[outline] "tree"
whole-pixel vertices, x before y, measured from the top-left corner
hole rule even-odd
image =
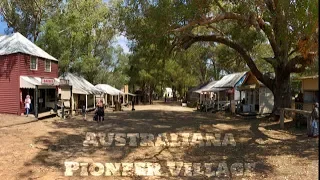
[[[71,0],[61,3],[59,11],[56,11],[46,22],[41,29],[43,33],[41,35],[37,44],[50,54],[59,59],[59,68],[60,74],[67,72],[75,72],[85,77],[89,82],[96,83],[105,82],[101,75],[106,73],[113,64],[113,56],[114,50],[111,46],[113,38],[116,32],[112,25],[111,16],[109,9],[105,3],[101,0],[85,1],[87,0]]]
[[[8,25],[7,33],[10,33],[10,31],[19,32],[30,39],[34,42],[36,41],[41,31],[40,30],[41,26],[51,15],[59,6],[61,0],[30,0],[26,1],[16,0],[0,0],[0,14]]]
[[[290,107],[291,103],[290,88],[290,73],[301,73],[314,62],[315,56],[317,54],[318,18],[318,2],[313,0],[299,1],[259,0],[252,1],[246,0],[239,1],[229,0],[231,1],[207,0],[191,1],[179,0],[173,1],[169,0],[157,1],[137,1],[127,0],[124,6],[128,15],[133,17],[127,24],[133,23],[136,17],[143,20],[144,26],[146,26],[153,32],[145,31],[143,36],[148,37],[156,33],[152,41],[157,37],[167,37],[174,47],[181,47],[187,50],[193,44],[197,42],[212,42],[225,45],[238,53],[254,75],[272,91],[275,97],[274,110],[285,107]],[[257,66],[258,62],[253,54],[255,47],[260,44],[267,44],[272,50],[272,56],[262,57],[265,63],[268,63],[272,68],[275,74],[274,78],[263,73]],[[125,31],[137,38],[143,34],[138,31]]]

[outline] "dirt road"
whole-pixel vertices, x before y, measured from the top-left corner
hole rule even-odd
[[[233,179],[318,179],[318,139],[307,138],[302,131],[289,127],[284,131],[279,129],[278,124],[262,119],[247,119],[222,113],[206,113],[196,112],[190,108],[177,106],[169,103],[152,105],[136,106],[134,111],[127,110],[120,112],[106,112],[106,121],[100,124],[91,120],[93,114],[89,114],[88,121],[83,121],[80,116],[76,116],[71,119],[62,120],[57,118],[35,121],[30,118],[7,115],[0,115],[0,139],[1,143],[0,152],[0,179],[209,179],[204,175],[189,177],[187,171],[188,163],[203,163],[213,163],[212,170],[219,179],[223,179],[223,175],[227,175]],[[96,147],[92,146],[86,147],[82,145],[88,132],[99,133],[150,133],[155,135],[163,133],[190,133],[191,138],[196,133],[202,133],[203,137],[211,133],[221,135],[221,143],[228,133],[232,135],[236,144],[206,146],[192,145],[173,147],[151,146],[120,146],[112,145],[104,147],[100,145]],[[149,162],[161,164],[161,175],[168,175],[167,177],[155,176],[108,177],[104,176],[95,177],[90,173],[86,176],[80,176],[80,170],[74,171],[73,176],[67,178],[64,174],[66,169],[64,165],[65,161],[78,162],[120,163]],[[231,168],[236,162],[244,165],[248,163],[255,163],[254,169],[249,173],[241,174],[236,176]],[[173,177],[168,168],[168,162],[185,162],[184,166],[177,176]],[[227,167],[225,174],[220,175],[219,166],[223,170],[225,163]],[[204,166],[200,169],[205,171]]]

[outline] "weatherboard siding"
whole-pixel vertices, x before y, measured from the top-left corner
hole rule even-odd
[[[41,77],[48,78],[58,78],[58,62],[56,61],[51,61],[51,72],[46,72],[45,69],[45,60],[42,58],[38,58],[38,66],[37,70],[31,70],[30,67],[30,61],[31,57],[30,55],[22,54],[21,53],[20,60],[20,68],[19,66],[20,75],[25,76]]]
[[[1,98],[0,107],[0,113],[15,114],[19,115],[24,112],[24,106],[23,101],[21,103],[20,96],[20,75],[27,76],[39,77],[50,78],[58,78],[58,61],[51,61],[51,72],[45,72],[45,60],[42,58],[38,58],[38,70],[30,70],[30,55],[23,54],[19,53],[8,55],[4,55],[0,56],[0,100]],[[25,97],[22,97],[22,100],[24,100]]]
[[[23,106],[19,99],[19,88],[20,84],[19,77],[19,55],[17,54],[13,54],[9,55],[4,55],[0,56],[0,101],[1,99],[0,106],[0,113],[16,114],[19,115],[20,113],[20,106]]]

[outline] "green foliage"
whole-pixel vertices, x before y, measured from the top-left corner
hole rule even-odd
[[[62,3],[60,11],[57,11],[46,23],[42,28],[43,32],[44,32],[37,43],[46,51],[59,59],[60,73],[69,72],[75,72],[83,76],[92,83],[108,83],[120,88],[128,81],[124,73],[126,64],[126,55],[123,53],[121,48],[112,46],[112,40],[116,33],[116,31],[112,23],[111,10],[110,12],[108,6],[100,0],[89,1],[83,0],[70,0]]]
[[[60,0],[31,0],[27,1],[15,0],[0,0],[0,14],[3,18],[6,23],[7,21],[8,27],[7,32],[9,33],[12,29],[16,32],[19,32],[30,39],[35,42],[37,40],[38,36],[41,32],[40,29],[42,24],[46,22],[56,10],[59,6]]]

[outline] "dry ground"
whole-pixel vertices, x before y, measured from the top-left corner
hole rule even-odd
[[[171,103],[159,103],[154,105],[136,106],[134,112],[127,110],[120,112],[106,112],[106,121],[101,124],[91,121],[92,113],[88,116],[89,121],[83,121],[80,116],[76,116],[71,119],[62,120],[57,118],[51,118],[44,120],[34,121],[30,118],[7,115],[0,115],[0,139],[1,143],[0,152],[0,179],[206,179],[206,177],[185,177],[181,176],[175,177],[104,177],[95,177],[91,176],[81,177],[78,170],[73,177],[64,177],[64,161],[91,162],[157,162],[165,167],[166,161],[177,161],[199,163],[215,163],[226,162],[229,166],[234,163],[257,162],[256,167],[250,176],[228,177],[234,179],[318,179],[318,139],[307,138],[303,130],[297,130],[287,123],[286,130],[280,130],[278,124],[264,119],[251,119],[228,115],[223,113],[207,113],[195,112],[194,109],[177,106]],[[222,139],[226,133],[232,133],[237,146],[223,146],[199,147],[195,146],[183,147],[131,147],[127,146],[121,147],[83,147],[86,132],[143,133],[150,133],[154,134],[163,133],[195,132],[204,133],[221,133]],[[162,170],[165,174],[169,169],[163,168]]]

